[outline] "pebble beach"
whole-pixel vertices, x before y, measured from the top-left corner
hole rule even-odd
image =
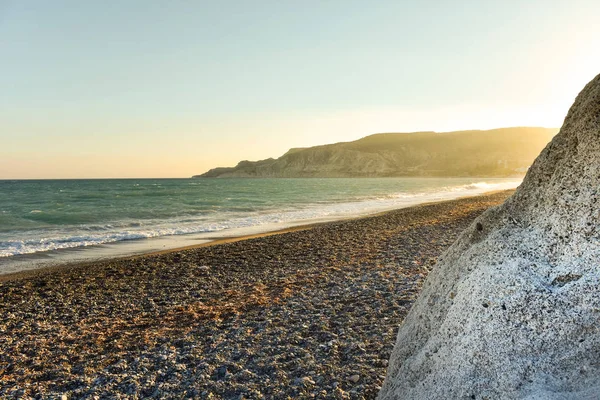
[[[406,208],[362,218],[331,222],[283,233],[164,253],[47,269],[32,273],[0,276],[0,398],[113,399],[171,398],[230,399],[374,399],[381,387],[398,328],[419,293],[423,282],[438,258],[470,223],[486,209],[502,203],[514,191],[504,191],[485,195]]]

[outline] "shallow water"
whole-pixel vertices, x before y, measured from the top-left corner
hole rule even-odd
[[[27,254],[41,254],[61,249],[76,249],[105,244],[152,238],[172,239],[177,236],[193,234],[199,239],[215,236],[227,236],[265,231],[316,221],[338,219],[427,202],[477,194],[493,190],[513,188],[520,183],[519,179],[463,178],[369,178],[363,179],[152,179],[82,180],[0,181],[0,261]]]

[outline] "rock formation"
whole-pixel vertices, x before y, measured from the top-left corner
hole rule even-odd
[[[440,177],[459,176],[494,177],[522,176],[538,154],[557,132],[557,129],[537,128],[524,128],[505,128],[486,131],[462,131],[441,133],[429,132],[374,134],[356,141],[332,144],[307,148],[292,149],[277,159],[272,158],[255,162],[243,161],[233,168],[215,168],[194,178],[249,177],[377,177],[404,176],[436,176]]]
[[[425,283],[422,293],[400,328],[384,385],[379,395],[381,399],[599,399],[600,394],[600,74],[584,88],[570,110],[559,133],[537,158],[517,192],[502,205],[483,214],[472,225],[440,259]]]

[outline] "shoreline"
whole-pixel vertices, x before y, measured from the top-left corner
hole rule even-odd
[[[130,255],[101,258],[88,261],[79,261],[62,263],[14,272],[0,274],[0,283],[10,281],[29,278],[55,271],[60,272],[67,271],[74,268],[84,268],[92,265],[104,263],[133,261],[139,258],[156,256],[197,249],[247,240],[300,231],[311,229],[316,226],[338,221],[332,221],[302,225],[268,232],[253,234],[220,238],[216,238],[207,242],[191,245]],[[66,251],[71,251],[74,249],[62,249]],[[30,255],[24,255],[25,258]]]
[[[170,247],[163,250],[152,250],[119,255],[98,257],[85,260],[48,262],[46,265],[42,264],[38,267],[29,268],[14,272],[0,273],[0,283],[13,280],[25,279],[54,271],[62,271],[74,268],[83,268],[101,263],[135,260],[140,257],[148,257],[201,248],[271,236],[312,229],[319,226],[345,221],[351,221],[380,216],[400,210],[404,210],[417,207],[443,203],[452,201],[493,195],[501,193],[512,193],[515,189],[495,190],[474,195],[463,196],[455,198],[430,201],[361,215],[341,217],[322,221],[302,223],[278,229],[262,231],[247,234],[201,239],[206,240],[201,243],[175,247]],[[81,248],[60,249],[47,252],[52,254],[59,253],[69,253],[94,250],[107,246],[123,246],[130,243],[119,242],[92,246]],[[44,253],[31,253],[17,256],[26,262],[28,259],[48,256]],[[151,238],[132,241],[139,243],[166,238]],[[194,234],[180,236],[194,236]]]
[[[216,200],[209,195],[207,202],[202,200],[197,211],[191,214],[188,205],[196,202],[194,194],[203,187],[190,183],[181,184],[170,180],[165,183],[104,185],[101,192],[135,194],[138,190],[148,191],[150,208],[131,209],[135,201],[125,201],[122,212],[104,215],[102,203],[97,204],[85,221],[64,214],[65,210],[57,210],[57,215],[52,218],[52,205],[41,200],[15,211],[9,207],[9,222],[14,225],[22,218],[21,228],[11,227],[1,235],[0,275],[64,264],[92,262],[187,247],[223,238],[246,236],[317,223],[361,217],[414,205],[478,195],[496,190],[514,189],[521,180],[475,178],[461,178],[437,179],[430,182],[425,179],[419,179],[412,183],[396,179],[384,184],[380,179],[357,185],[356,181],[337,180],[330,185],[322,182],[316,185],[303,180],[299,188],[275,195],[272,201],[263,202],[258,194],[261,190],[274,191],[278,184],[264,182],[255,188],[258,192],[249,196],[248,201],[256,206],[237,210],[239,203],[230,201],[235,197],[236,186],[232,189],[225,185],[209,185],[208,191],[218,190],[221,200]],[[183,193],[174,204],[160,206],[164,191],[171,187]],[[20,201],[14,204],[29,204],[21,191],[15,194]],[[47,190],[81,190],[83,196],[87,191],[77,187],[62,189],[48,186]],[[320,195],[313,191],[317,186],[325,191]],[[94,205],[83,203],[82,210]],[[51,217],[49,226],[44,227],[44,222]],[[140,220],[131,220],[132,215],[138,215]],[[75,221],[88,222],[78,225]]]

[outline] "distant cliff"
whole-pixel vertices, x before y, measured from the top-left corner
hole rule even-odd
[[[376,134],[351,142],[345,142],[306,148],[292,149],[282,156],[276,159],[271,158],[255,162],[241,161],[236,167],[222,168],[215,168],[193,178],[258,177],[381,177],[408,176],[436,176],[440,177],[461,176],[489,176],[498,177],[524,175],[528,167],[540,152],[558,131],[558,129],[538,128],[506,128],[484,131],[461,131],[442,133],[429,132]]]

